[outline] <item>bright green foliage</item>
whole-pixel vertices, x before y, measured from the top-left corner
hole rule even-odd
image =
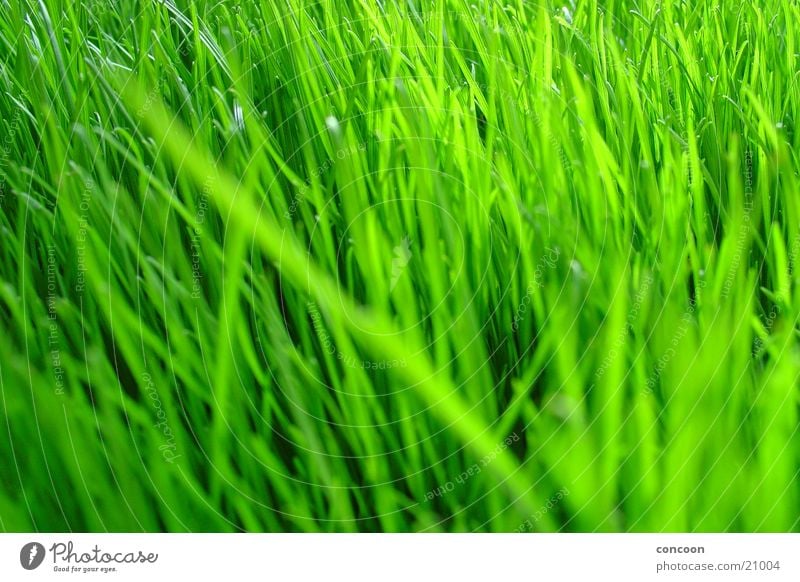
[[[800,6],[791,0],[666,2],[581,0],[574,4],[445,0],[431,3],[271,0],[0,0],[0,405],[7,422],[0,434],[0,530],[11,531],[800,531],[797,319],[800,312],[800,83]]]

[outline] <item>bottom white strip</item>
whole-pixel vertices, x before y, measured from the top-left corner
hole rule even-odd
[[[482,581],[533,580],[655,580],[713,580],[800,581],[800,534],[353,534],[0,534],[0,580],[149,580],[174,580],[196,575],[200,580],[228,579],[345,582],[421,582],[431,580]]]

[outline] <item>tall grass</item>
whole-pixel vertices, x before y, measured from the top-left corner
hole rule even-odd
[[[0,432],[0,528],[7,531],[796,531],[800,528],[797,337],[800,231],[797,2],[694,2],[437,2],[129,0],[0,0],[0,229],[0,395],[7,426]]]

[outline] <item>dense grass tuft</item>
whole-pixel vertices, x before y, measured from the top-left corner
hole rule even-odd
[[[0,0],[0,399],[7,424],[0,434],[0,529],[7,531],[731,531],[800,531],[798,408],[800,281],[800,176],[798,3],[789,0],[690,2],[625,1],[376,3],[364,1]]]

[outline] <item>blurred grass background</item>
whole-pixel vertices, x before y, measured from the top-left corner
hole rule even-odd
[[[0,399],[6,426],[0,433],[0,530],[21,531],[796,531],[800,528],[797,335],[800,232],[797,2],[695,2],[463,2],[120,0],[0,0]]]

